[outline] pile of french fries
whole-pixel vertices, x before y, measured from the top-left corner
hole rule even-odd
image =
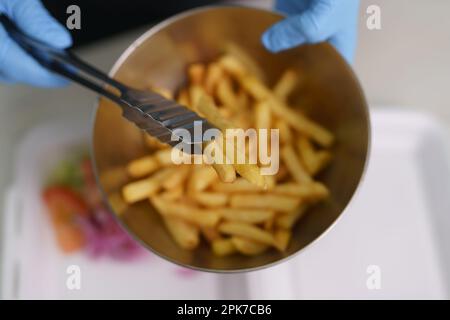
[[[228,52],[215,61],[208,64],[197,63],[190,65],[187,71],[189,84],[178,92],[176,99],[181,104],[187,106],[206,118],[219,129],[235,128],[279,129],[280,145],[280,167],[278,173],[272,176],[262,176],[256,164],[187,164],[175,165],[171,160],[171,148],[146,135],[145,139],[149,147],[149,155],[132,161],[127,166],[128,175],[134,180],[123,187],[122,195],[127,205],[147,200],[159,212],[175,242],[184,249],[192,250],[198,247],[203,237],[217,256],[225,256],[236,253],[247,255],[258,255],[272,248],[284,252],[288,249],[293,227],[311,206],[327,198],[330,193],[324,184],[314,180],[315,176],[329,164],[332,158],[329,148],[334,143],[334,137],[327,129],[309,119],[299,110],[289,107],[289,96],[301,85],[302,77],[293,70],[286,70],[273,88],[269,88],[255,73],[255,65],[249,66],[251,59]],[[160,88],[160,93],[168,98],[173,98],[172,93]]]

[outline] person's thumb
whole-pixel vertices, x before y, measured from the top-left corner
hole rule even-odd
[[[267,30],[262,37],[262,42],[267,49],[272,52],[278,52],[284,50],[306,43],[315,43],[327,40],[329,33],[326,26],[324,17],[313,10],[307,10],[300,14],[288,17],[280,22],[277,23]]]

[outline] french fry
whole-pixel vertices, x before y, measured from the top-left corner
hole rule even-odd
[[[240,83],[243,88],[252,95],[255,99],[260,101],[264,100],[270,96],[270,90],[264,86],[260,80],[256,77],[250,74],[243,64],[236,58],[230,55],[225,55],[219,59],[219,63],[225,71],[234,76],[236,80]]]
[[[213,253],[218,256],[226,256],[232,254],[236,252],[236,249],[231,239],[219,239],[212,241],[211,245]]]
[[[220,216],[215,212],[211,210],[202,209],[183,203],[176,203],[170,202],[160,197],[154,196],[150,198],[150,201],[155,208],[164,216],[174,216],[201,227],[211,227],[215,226],[219,222]]]
[[[219,182],[212,185],[212,189],[215,191],[220,192],[233,192],[237,193],[246,192],[256,192],[263,189],[259,188],[253,184],[246,180],[242,178],[238,178],[232,183],[227,183]]]
[[[267,175],[266,177],[265,175],[266,187],[267,185],[266,191],[268,191],[272,190],[275,186],[277,182],[275,176],[276,175]]]
[[[286,229],[280,229],[277,229],[274,234],[275,242],[275,247],[279,250],[283,252],[286,251],[287,248],[292,235],[291,231],[290,231]]]
[[[222,118],[219,113],[217,108],[211,98],[207,97],[203,97],[200,101],[198,105],[198,110],[203,113],[206,118],[214,125],[221,130],[230,129],[234,127],[231,123]],[[234,163],[233,165],[237,172],[243,177],[249,181],[260,187],[265,188],[266,184],[264,177],[260,173],[259,167],[255,164],[250,164],[246,163],[244,164]],[[236,144],[234,144],[234,155],[244,152],[238,148]],[[245,155],[243,155],[244,160],[245,159],[249,158]],[[226,152],[226,148],[222,148],[225,149]]]
[[[207,95],[204,89],[199,85],[191,85],[189,88],[189,95],[191,104],[191,108],[202,116],[204,116],[204,115],[201,110],[198,110],[197,106],[202,98],[206,97]]]
[[[187,107],[192,110],[189,94],[187,88],[184,88],[180,90],[178,97],[177,102],[183,106]]]
[[[269,105],[266,102],[263,101],[256,103],[254,110],[255,126],[256,129],[270,129],[271,125],[271,114]]]
[[[231,183],[236,180],[236,172],[233,166],[233,165],[225,163],[221,164],[217,163],[213,163],[212,166],[220,178],[220,180],[226,183]]]
[[[225,55],[220,58],[219,57],[218,63],[224,70],[238,79],[244,76],[248,73],[246,69],[242,66],[241,62],[231,55]]]
[[[221,104],[229,108],[227,109],[236,112],[240,110],[239,102],[236,95],[233,90],[231,79],[227,77],[225,77],[219,81],[217,85],[217,97]]]
[[[301,159],[310,175],[314,176],[315,175],[328,165],[332,158],[332,154],[329,151],[325,150],[316,151],[310,141],[305,137],[303,136],[299,138],[297,144],[297,148],[299,152]]]
[[[188,68],[188,75],[190,83],[197,85],[202,85],[203,82],[205,77],[205,73],[206,69],[204,64],[198,63],[192,63]]]
[[[233,113],[230,109],[226,108],[219,108],[219,110],[217,111],[219,111],[221,116],[226,119],[230,119],[232,117],[232,113]]]
[[[304,200],[321,200],[326,198],[329,196],[329,192],[327,188],[322,183],[318,182],[313,182],[301,184],[294,182],[287,182],[289,183],[280,184],[276,185],[271,191],[276,194],[282,194],[300,198]]]
[[[269,98],[269,104],[272,112],[279,117],[285,120],[291,127],[295,129],[299,132],[310,137],[319,144],[325,147],[328,147],[332,145],[334,141],[334,137],[332,133],[325,128],[316,123],[308,118],[302,114],[293,110],[275,98]]]
[[[307,207],[306,205],[301,205],[300,207],[288,213],[283,213],[277,216],[275,220],[275,225],[281,228],[286,229],[291,229],[304,215],[306,211]]]
[[[172,157],[172,149],[170,148],[165,148],[167,149],[160,150],[154,153],[154,156],[160,165],[165,166],[174,164]]]
[[[264,176],[262,176],[260,172],[260,168],[255,164],[235,164],[234,166],[236,170],[240,175],[242,177],[252,183],[259,188],[266,189],[267,187],[266,181]]]
[[[127,165],[127,171],[130,176],[134,178],[139,178],[148,175],[157,170],[161,166],[158,160],[153,156],[145,156],[140,158],[139,158],[132,161]]]
[[[215,240],[220,239],[221,239],[221,235],[218,230],[214,227],[201,227],[201,229],[200,229],[203,236],[207,241],[212,242]]]
[[[176,217],[170,216],[164,216],[163,219],[166,226],[176,243],[182,248],[187,250],[191,250],[195,249],[198,245],[200,241],[199,233],[199,229],[195,226],[188,223]]]
[[[143,134],[145,143],[150,149],[158,149],[167,148],[168,146],[168,145],[163,143],[158,139],[146,133]]]
[[[119,192],[116,192],[109,195],[108,200],[110,205],[113,210],[113,212],[119,215],[123,214],[124,212],[128,207],[128,205],[124,200]]]
[[[295,153],[294,149],[289,145],[285,145],[280,152],[281,158],[283,159],[284,163],[291,174],[297,182],[302,183],[308,183],[312,181],[312,180],[308,173],[304,167],[300,160]]]
[[[213,93],[217,85],[221,80],[223,76],[223,71],[219,64],[215,63],[212,63],[207,66],[206,76],[205,78],[204,85],[205,91],[209,94]]]
[[[268,88],[255,77],[247,74],[244,75],[239,77],[238,79],[240,83],[243,87],[255,100],[260,101],[266,101],[271,103],[268,105],[272,108],[271,104],[273,104],[272,99],[277,101]]]
[[[297,142],[297,149],[299,153],[301,159],[307,171],[311,174],[313,173],[313,169],[316,165],[316,151],[315,151],[313,146],[308,138],[302,135],[303,136],[300,136]]]
[[[246,52],[240,47],[233,43],[230,42],[225,45],[225,53],[228,55],[233,57],[246,67],[249,72],[253,74],[259,79],[264,80],[265,78],[265,74],[263,70],[259,64]]]
[[[148,178],[129,183],[123,187],[122,191],[122,195],[124,199],[127,203],[134,203],[145,199],[159,191],[162,186],[161,184],[163,180],[173,172],[173,168],[164,168],[159,171]]]
[[[270,220],[274,217],[274,212],[269,210],[263,209],[247,209],[225,208],[220,208],[215,211],[220,215],[220,216],[227,220],[233,221],[237,221],[256,224],[264,222]]]
[[[214,169],[210,166],[203,166],[199,167],[196,167],[189,178],[188,183],[188,190],[193,194],[200,191],[204,190],[217,179],[217,174]]]
[[[282,144],[290,144],[293,139],[291,130],[289,126],[285,121],[281,119],[277,119],[274,126],[279,129],[279,134],[280,140]]]
[[[160,193],[159,196],[166,201],[174,201],[178,200],[182,198],[184,194],[184,189],[183,185],[178,185],[178,186],[171,189],[167,191]]]
[[[234,236],[244,237],[264,244],[270,245],[274,245],[275,241],[273,235],[269,232],[250,224],[239,222],[224,222],[219,225],[219,232],[229,235]]]
[[[291,69],[286,69],[288,70],[285,70],[273,89],[273,93],[276,97],[282,101],[287,101],[287,100],[289,96],[294,90],[297,85],[298,85],[299,79],[297,72]]]
[[[165,98],[168,99],[172,100],[173,99],[173,95],[172,91],[168,89],[163,87],[153,86],[152,85],[151,90],[159,94]]]
[[[184,183],[190,173],[190,167],[187,165],[179,165],[178,167],[177,165],[175,170],[173,170],[172,174],[167,177],[162,183],[162,187],[166,190],[172,190],[176,188]]]
[[[322,171],[322,170],[328,166],[332,159],[332,154],[329,152],[325,150],[321,150],[316,153],[316,158],[314,164],[311,168],[311,175],[315,175]]]
[[[204,151],[203,155],[207,162],[208,163],[212,163],[212,167],[216,172],[222,182],[231,183],[236,179],[236,172],[234,166],[227,161],[225,153],[223,149],[222,143],[217,142],[219,141],[214,140],[206,144],[206,148],[212,148],[214,151],[214,157],[216,152],[220,152],[223,157],[223,163],[218,162],[213,158],[211,158],[209,153]]]
[[[201,97],[196,105],[196,109],[212,124],[217,128],[223,131],[234,127],[232,123],[228,120],[224,119],[221,115],[217,107],[211,97],[205,95]]]
[[[233,236],[231,239],[232,243],[237,251],[245,255],[254,256],[254,255],[258,255],[266,251],[269,247],[267,244],[261,243],[247,239],[247,238],[237,236]]]
[[[233,208],[247,208],[262,209],[266,209],[283,212],[289,212],[295,209],[300,204],[301,200],[299,198],[282,195],[268,194],[247,194],[243,195],[235,194],[230,197],[230,206]]]
[[[193,196],[197,203],[198,203],[204,206],[213,208],[218,207],[222,207],[226,205],[228,201],[228,195],[224,193],[209,192],[205,192],[204,191],[193,194]]]

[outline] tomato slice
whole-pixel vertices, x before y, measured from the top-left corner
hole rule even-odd
[[[76,220],[77,216],[81,219],[87,218],[89,214],[89,210],[84,200],[73,190],[67,187],[57,186],[53,186],[44,190],[43,194],[43,198],[49,210],[57,239],[59,245],[62,250],[67,253],[76,251],[84,247],[85,241],[83,232]]]
[[[53,186],[45,189],[43,195],[44,200],[47,205],[51,211],[57,215],[71,219],[73,215],[79,215],[87,217],[89,213],[88,207],[86,203],[80,195],[69,187],[59,186]]]
[[[55,229],[56,239],[58,244],[62,251],[66,253],[70,253],[78,251],[84,248],[86,240],[84,234],[82,230],[79,226],[75,225],[65,224],[54,224]]]

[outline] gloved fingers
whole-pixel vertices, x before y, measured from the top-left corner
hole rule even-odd
[[[3,7],[7,14],[13,19],[20,29],[21,29],[26,33],[49,44],[59,48],[66,48],[72,45],[72,40],[69,32],[52,17],[39,0],[4,0]]]
[[[12,40],[8,36],[2,26],[0,26],[0,67],[1,73],[0,80],[7,82],[17,82],[30,84],[35,86],[46,87],[60,87],[68,84],[68,81],[47,70],[43,67],[24,51]]]
[[[296,19],[298,19],[298,16],[293,16],[275,24],[262,35],[262,42],[266,49],[274,53],[305,43],[307,39],[306,38],[301,29],[299,29]]]
[[[294,13],[298,13],[302,12],[308,8],[314,0],[304,0],[300,1],[284,0],[276,0],[274,5],[274,9],[279,12],[283,13],[287,15]]]
[[[2,0],[0,3],[0,11],[5,12],[24,32],[53,46],[61,48],[65,48],[71,45],[72,41],[69,32],[52,17],[38,0]],[[17,45],[7,34],[3,27],[0,24],[0,81],[9,82],[20,82],[42,87],[57,87],[66,85],[69,82],[47,70],[38,63]]]
[[[11,80],[5,76],[4,75],[0,73],[0,83],[4,83],[13,84],[15,83],[13,81],[9,81]]]
[[[263,34],[262,41],[265,47],[272,52],[277,52],[297,46],[306,43],[315,43],[327,40],[332,34],[334,30],[330,26],[329,20],[332,10],[328,10],[327,8],[315,8],[315,7],[305,11],[302,13],[287,18],[275,24]]]

